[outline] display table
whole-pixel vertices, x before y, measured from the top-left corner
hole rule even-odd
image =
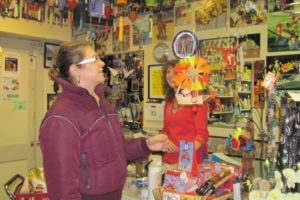
[[[147,200],[147,196],[146,198],[142,198],[142,194],[141,189],[137,188],[135,184],[133,182],[137,179],[131,176],[128,176],[124,185],[122,192],[122,200]],[[143,189],[144,191],[144,193],[148,191],[148,187],[147,187]]]
[[[122,200],[142,200],[143,198],[139,195],[139,191],[138,190],[134,191],[126,190],[128,189],[123,189],[122,196]]]

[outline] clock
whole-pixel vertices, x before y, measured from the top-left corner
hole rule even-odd
[[[190,31],[185,30],[178,33],[175,37],[173,41],[172,48],[174,53],[177,58],[181,59],[194,55],[197,48],[197,39],[195,35],[195,34]]]
[[[169,52],[169,48],[167,44],[165,43],[160,43],[155,46],[153,51],[153,55],[156,61],[161,63],[162,62],[166,62],[168,60]]]

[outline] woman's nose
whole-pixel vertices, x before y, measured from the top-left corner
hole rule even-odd
[[[106,65],[105,64],[102,60],[98,60],[100,61],[98,62],[100,67],[102,68]]]

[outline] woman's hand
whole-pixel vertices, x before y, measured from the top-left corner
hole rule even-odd
[[[179,151],[178,147],[170,140],[168,138],[168,141],[166,147],[166,151],[169,153],[174,153]]]
[[[197,141],[194,142],[195,148],[196,151],[200,149],[199,148],[201,147],[201,144]]]
[[[148,147],[151,151],[166,151],[166,147],[168,140],[168,139],[167,135],[163,134],[159,134],[148,138],[146,141],[146,143]]]

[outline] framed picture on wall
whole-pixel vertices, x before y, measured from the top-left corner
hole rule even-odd
[[[44,46],[44,67],[46,68],[50,68],[54,66],[55,65],[56,57],[59,47],[59,45],[57,44],[49,43],[45,43]]]
[[[49,110],[55,101],[57,97],[59,94],[52,93],[48,93],[47,96],[47,110]]]
[[[155,65],[148,65],[148,99],[165,99],[163,92],[162,72],[163,65],[164,64],[159,64]]]

